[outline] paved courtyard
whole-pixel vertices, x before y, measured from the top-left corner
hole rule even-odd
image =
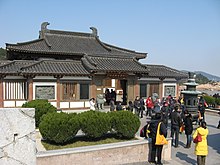
[[[220,129],[217,129],[216,127],[220,119],[220,115],[216,114],[206,114],[206,120],[208,127],[209,131],[208,140],[209,149],[209,153],[206,159],[206,164],[209,165],[219,165],[220,163]],[[164,164],[175,165],[180,165],[178,164],[187,165],[196,165],[196,156],[194,153],[195,144],[193,142],[190,149],[183,148],[186,143],[186,140],[185,133],[181,133],[183,134],[180,134],[180,138],[179,147],[177,148],[172,147],[172,160],[168,162],[164,162]],[[146,117],[145,117],[141,119],[142,126],[146,123]],[[170,135],[170,128],[169,126],[168,133],[168,138]],[[194,129],[198,126],[194,125]],[[143,164],[145,163],[140,163],[140,165]],[[150,119],[148,118],[147,118],[148,121]]]

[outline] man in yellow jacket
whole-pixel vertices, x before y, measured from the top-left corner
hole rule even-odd
[[[200,124],[200,127],[197,128],[193,135],[193,139],[195,139],[198,134],[200,134],[202,138],[202,141],[201,142],[197,142],[195,146],[195,153],[197,156],[197,164],[200,165],[205,165],[206,156],[208,155],[208,151],[207,136],[209,132],[206,126],[206,122],[204,121],[203,120]]]

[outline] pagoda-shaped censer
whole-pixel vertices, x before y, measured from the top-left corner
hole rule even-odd
[[[186,109],[192,114],[193,118],[193,120],[197,120],[198,116],[198,95],[202,93],[200,91],[196,91],[196,86],[198,85],[195,81],[195,79],[196,75],[194,73],[190,72],[189,73],[189,78],[187,82],[183,84],[186,85],[186,90],[182,91],[181,90],[181,94],[183,94],[184,100],[185,109]]]

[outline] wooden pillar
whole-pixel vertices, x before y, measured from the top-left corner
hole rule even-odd
[[[57,93],[56,97],[57,109],[61,108],[60,107],[60,102],[61,98],[60,100],[61,96],[61,92],[59,91],[61,91],[60,78],[61,77],[56,77],[57,79]]]
[[[0,77],[0,108],[3,108],[4,106],[4,96],[3,98],[4,93],[3,90],[4,92],[3,87],[3,79],[4,81],[3,77]]]
[[[134,101],[137,95],[138,97],[140,94],[140,85],[139,85],[137,77],[131,76],[129,78],[128,76],[127,83],[127,101]]]
[[[97,87],[94,81],[95,81],[94,78],[93,78],[90,85],[90,98],[96,98],[97,93],[96,89],[97,91]]]
[[[166,78],[162,77],[160,78],[158,79],[160,79],[159,88],[159,98],[162,99],[163,95],[163,80]]]
[[[180,84],[180,79],[175,79],[177,80],[176,85],[176,99],[179,99],[180,93],[180,87],[179,82]]]
[[[28,101],[34,100],[33,99],[33,79],[34,77],[33,76],[29,76],[28,79]]]
[[[136,96],[140,96],[140,86],[138,82],[138,79],[135,79],[134,84],[134,98],[136,98]]]

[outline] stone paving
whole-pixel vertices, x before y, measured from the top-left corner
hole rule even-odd
[[[217,129],[216,127],[220,119],[220,115],[216,114],[207,113],[205,114],[207,125],[208,125],[209,133],[208,137],[209,153],[206,159],[206,164],[209,165],[219,165],[220,163],[220,129]],[[196,165],[196,156],[194,153],[195,144],[193,142],[190,149],[188,149],[184,148],[184,147],[186,143],[186,138],[185,133],[181,133],[180,136],[179,147],[177,148],[172,147],[172,160],[167,162],[163,162],[163,164],[176,165],[180,164],[185,165]],[[147,122],[145,121],[150,119],[148,117],[146,120],[146,117],[141,119],[141,128]],[[170,135],[170,127],[168,127],[168,138]],[[194,129],[196,129],[196,127],[198,126],[194,125]],[[140,165],[144,164],[142,163],[140,163]]]

